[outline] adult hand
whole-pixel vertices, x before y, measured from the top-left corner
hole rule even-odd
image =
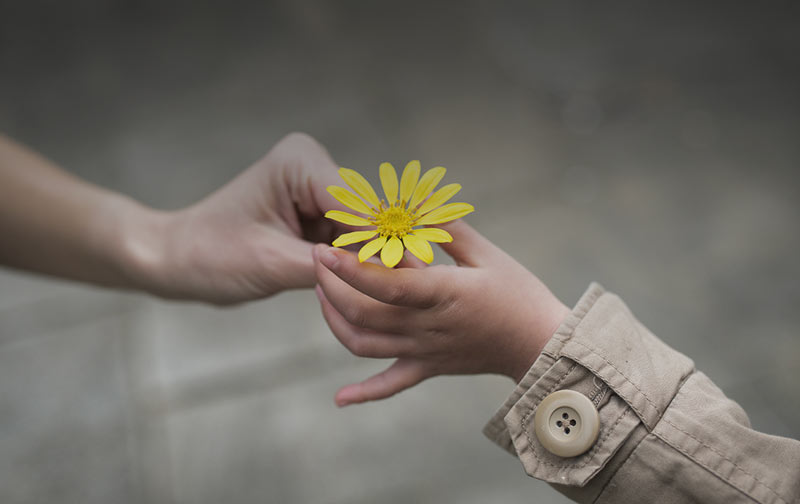
[[[323,217],[325,210],[341,207],[324,189],[329,185],[338,183],[337,168],[323,147],[306,134],[293,133],[284,138],[263,158],[213,194],[186,209],[173,212],[146,212],[127,221],[131,233],[120,233],[127,274],[133,284],[162,297],[198,300],[219,304],[229,304],[267,297],[285,289],[314,286],[315,280],[311,252],[313,242],[330,242],[335,235],[334,223]]]
[[[356,256],[347,251],[318,244],[314,251],[318,283],[317,292],[325,319],[338,340],[355,355],[376,358],[398,358],[388,369],[362,382],[344,387],[335,396],[339,406],[389,397],[430,377],[445,374],[499,373],[520,381],[569,311],[538,278],[462,221],[456,221],[443,227],[454,237],[454,242],[440,246],[456,260],[457,266],[444,265],[390,269],[371,263],[360,264]]]

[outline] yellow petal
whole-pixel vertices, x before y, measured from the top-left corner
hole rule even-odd
[[[379,170],[381,182],[389,204],[392,205],[396,202],[398,191],[398,182],[396,172],[393,166],[389,162],[385,162],[380,165]]]
[[[370,258],[376,253],[383,247],[387,240],[387,239],[384,235],[369,242],[363,246],[360,250],[358,254],[359,261],[363,262]]]
[[[412,230],[413,234],[418,237],[431,242],[440,243],[448,243],[453,241],[452,236],[445,230],[437,228],[425,228],[421,229],[416,229]]]
[[[401,179],[400,188],[400,200],[407,202],[409,201],[419,180],[420,170],[420,161],[415,160],[408,163],[405,168]]]
[[[380,206],[379,198],[371,185],[363,176],[354,170],[342,167],[338,171],[338,172],[344,181],[366,202],[376,208]]]
[[[451,203],[436,209],[421,217],[414,225],[426,225],[443,223],[457,219],[466,215],[474,211],[474,207],[472,205],[465,203]]]
[[[403,237],[403,243],[408,250],[417,257],[426,263],[430,264],[433,260],[433,251],[427,240],[414,235],[408,234]]]
[[[409,208],[414,208],[429,195],[444,176],[446,171],[445,167],[436,167],[427,171],[421,178],[409,203]]]
[[[342,187],[334,186],[328,186],[327,191],[335,198],[344,205],[356,211],[366,214],[371,215],[375,214],[363,201],[353,194]]]
[[[364,226],[375,225],[368,220],[363,218],[346,212],[335,210],[331,210],[325,213],[325,217],[345,224],[356,226]]]
[[[393,236],[386,242],[381,251],[381,260],[386,267],[392,268],[399,263],[403,256],[404,249],[401,241],[397,238]]]
[[[366,231],[358,231],[346,233],[341,235],[334,240],[332,244],[335,247],[340,247],[363,241],[371,238],[377,234],[377,230],[370,230]]]
[[[461,184],[449,184],[443,187],[431,195],[419,208],[416,213],[418,215],[422,215],[444,204],[457,193],[461,190]]]

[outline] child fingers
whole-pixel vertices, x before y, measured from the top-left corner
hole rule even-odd
[[[317,285],[316,292],[319,299],[323,315],[329,327],[340,343],[356,356],[372,358],[387,358],[403,356],[408,354],[411,348],[410,341],[407,337],[390,335],[380,333],[355,327],[351,324],[330,304],[321,288]]]
[[[397,268],[413,268],[418,269],[425,268],[429,265],[423,261],[412,254],[406,253],[396,267]]]
[[[326,299],[342,317],[355,327],[395,333],[408,329],[413,316],[412,309],[383,303],[360,292],[343,281],[325,267],[317,263],[316,270],[318,284]]]
[[[469,266],[474,267],[482,265],[489,261],[499,250],[494,244],[461,219],[437,226],[450,233],[453,238],[452,242],[438,244],[442,249],[455,260],[458,265]]]
[[[335,397],[336,404],[341,407],[351,404],[360,403],[388,398],[419,383],[428,377],[421,362],[408,359],[399,359],[383,372],[369,378],[362,382],[345,386],[338,391]]]
[[[376,300],[393,305],[422,308],[428,308],[436,305],[442,296],[438,289],[442,282],[435,281],[436,269],[430,268],[421,269],[411,268],[390,269],[367,263],[359,263],[355,255],[330,247],[322,247],[318,251],[318,261],[337,276],[352,287]],[[319,267],[317,270],[319,278]]]

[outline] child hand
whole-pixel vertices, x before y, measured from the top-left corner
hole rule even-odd
[[[314,248],[315,267],[318,283],[316,290],[325,319],[338,340],[355,355],[374,358],[398,358],[388,369],[362,382],[346,386],[337,392],[336,401],[339,406],[386,398],[435,375],[493,373],[506,375],[517,381],[522,378],[569,311],[539,279],[464,222],[457,221],[443,227],[455,238],[453,242],[440,246],[455,259],[457,266],[444,265],[390,269],[371,263],[360,263],[355,255],[345,250],[319,245]]]

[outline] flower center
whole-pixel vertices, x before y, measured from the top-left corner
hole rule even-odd
[[[410,232],[412,228],[414,219],[409,211],[402,207],[405,205],[386,208],[381,205],[380,212],[374,220],[378,231],[381,236],[394,237],[401,238]]]

